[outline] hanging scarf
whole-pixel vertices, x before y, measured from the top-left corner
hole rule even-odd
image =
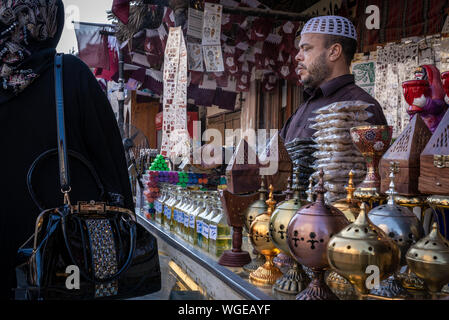
[[[61,0],[0,0],[0,103],[20,93],[27,87],[44,71],[52,64],[56,45],[59,40],[64,22],[64,10]]]
[[[163,90],[163,130],[161,150],[161,154],[174,159],[179,155],[188,156],[190,149],[189,135],[187,129],[187,51],[181,27],[172,27],[169,31],[169,35],[165,52],[164,60],[163,81],[164,85]]]

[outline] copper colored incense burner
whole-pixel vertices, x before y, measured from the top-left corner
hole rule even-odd
[[[301,208],[292,219],[289,224],[287,230],[287,236],[289,249],[295,259],[301,264],[311,269],[313,273],[313,277],[312,281],[307,288],[297,295],[297,300],[321,300],[338,299],[324,281],[324,272],[329,266],[327,256],[327,246],[331,237],[350,223],[343,213],[334,207],[325,204],[324,199],[325,188],[323,179],[324,173],[321,169],[319,183],[315,190],[317,197],[316,201]]]

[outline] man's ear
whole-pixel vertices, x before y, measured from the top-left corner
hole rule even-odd
[[[331,46],[329,49],[329,59],[331,62],[335,62],[336,61],[341,57],[343,53],[343,49],[341,45],[342,44],[336,43],[332,45]]]

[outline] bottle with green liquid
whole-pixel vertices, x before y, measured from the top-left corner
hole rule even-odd
[[[222,255],[225,250],[230,250],[232,247],[232,240],[231,229],[227,222],[226,216],[221,205],[221,201],[218,199],[216,206],[218,213],[212,220],[209,229],[209,253],[218,257]]]

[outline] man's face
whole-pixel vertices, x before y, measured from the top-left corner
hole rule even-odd
[[[303,34],[299,44],[299,51],[295,58],[298,63],[296,71],[301,80],[301,81],[306,88],[315,88],[322,84],[331,74],[331,68],[328,64],[327,59],[328,49],[325,48],[325,35],[321,34]]]

